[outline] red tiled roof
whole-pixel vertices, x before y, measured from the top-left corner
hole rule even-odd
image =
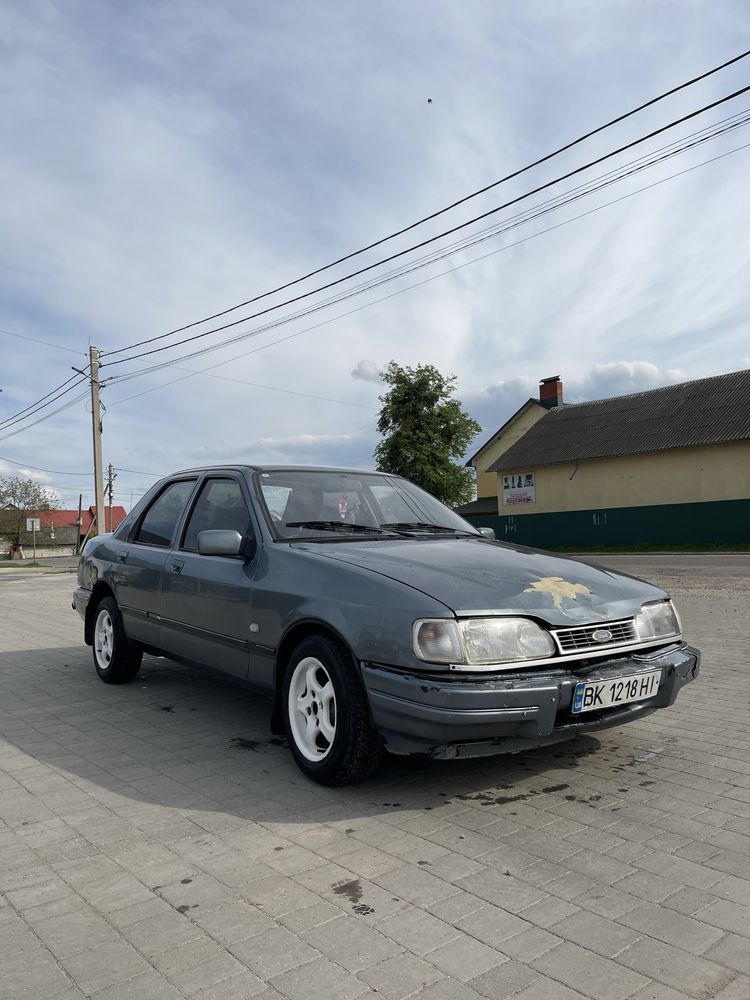
[[[43,527],[75,527],[78,519],[78,509],[56,509],[38,512]],[[105,527],[107,531],[117,529],[128,514],[123,506],[113,506],[111,510],[111,524],[110,520],[110,508],[105,504]],[[81,520],[80,535],[85,534],[90,528],[95,516],[95,507],[91,506],[81,510]]]

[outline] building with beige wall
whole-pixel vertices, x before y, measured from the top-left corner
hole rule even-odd
[[[560,378],[542,381],[539,403],[529,399],[471,460],[482,486],[477,503],[461,509],[471,520],[494,527],[498,537],[533,545],[564,547],[634,544],[648,545],[750,543],[750,370],[603,400],[564,405]],[[494,475],[494,497],[489,491]]]

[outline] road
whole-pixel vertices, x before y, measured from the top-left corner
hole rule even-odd
[[[0,576],[0,1000],[170,1000],[317,1000],[418,997],[422,1000],[748,1000],[750,996],[750,662],[750,556],[606,556],[596,560],[671,588],[689,638],[704,650],[703,673],[670,710],[567,746],[505,758],[427,764],[391,758],[370,781],[353,788],[326,790],[305,782],[279,740],[269,737],[267,705],[232,684],[147,657],[137,682],[122,688],[99,683],[70,602],[72,575]]]

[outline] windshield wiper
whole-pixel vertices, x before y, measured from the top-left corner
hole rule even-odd
[[[347,533],[365,532],[379,534],[388,534],[384,527],[371,526],[332,520],[308,520],[310,521],[287,522],[284,527],[291,528],[306,528],[315,530],[330,531],[343,531]]]
[[[414,531],[420,531],[434,533],[444,533],[468,535],[474,537],[476,533],[472,531],[435,524],[427,522],[394,522],[392,523],[385,523],[380,526],[383,529],[403,532]]]

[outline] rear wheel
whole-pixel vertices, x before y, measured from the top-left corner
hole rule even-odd
[[[140,669],[143,654],[129,643],[123,627],[121,615],[114,598],[108,596],[103,598],[96,608],[93,633],[93,655],[95,667],[100,678],[107,683],[117,684],[130,682],[136,677]]]
[[[382,744],[370,718],[365,692],[350,656],[343,646],[327,636],[317,635],[304,639],[293,652],[285,676],[283,699],[286,729],[291,751],[298,766],[312,780],[325,785],[341,785],[356,782],[369,774],[378,763],[382,754]]]

